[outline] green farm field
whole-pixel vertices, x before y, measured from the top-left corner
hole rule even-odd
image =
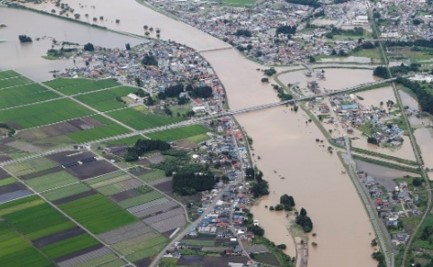
[[[34,103],[40,101],[56,98],[61,96],[52,91],[38,84],[29,84],[27,85],[23,85],[6,89],[0,90],[0,109],[13,107],[15,106]]]
[[[42,237],[74,227],[74,223],[70,221],[63,215],[41,199],[35,196],[33,196],[4,204],[0,206],[0,215],[8,224],[13,225],[13,227],[27,238],[33,240]]]
[[[30,242],[17,232],[15,230],[11,225],[4,221],[0,221],[0,266],[11,266],[24,267],[28,266],[37,267],[44,267],[53,266],[54,264],[49,260],[40,252],[33,247]]]
[[[77,183],[72,185],[71,185],[57,189],[51,190],[43,194],[43,196],[47,198],[49,201],[53,201],[67,197],[75,195],[81,193],[86,192],[91,190],[91,188],[86,185],[82,183]]]
[[[165,141],[173,141],[192,137],[204,134],[208,131],[204,126],[198,125],[191,125],[193,126],[188,126],[180,128],[172,129],[167,130],[159,132],[147,134],[148,137],[152,139],[157,139]]]
[[[71,95],[88,92],[120,85],[119,83],[112,79],[94,80],[78,78],[78,79],[59,78],[54,80],[52,80],[44,83],[57,91],[67,95]]]
[[[108,115],[118,120],[123,122],[134,129],[141,130],[147,129],[174,123],[182,121],[181,118],[165,116],[163,115],[149,114],[145,114],[132,108],[128,108],[130,109],[125,109],[108,113]]]
[[[16,72],[11,70],[6,70],[4,71],[0,71],[0,80],[10,78],[17,76],[18,76],[20,75]]]
[[[88,234],[86,233],[54,243],[44,247],[41,250],[49,257],[54,259],[62,256],[67,255],[80,250],[99,244],[99,242]]]
[[[82,143],[100,139],[117,135],[123,134],[129,132],[129,130],[120,125],[115,122],[100,115],[98,115],[91,117],[104,124],[91,129],[75,132],[68,134],[69,138],[78,143]]]
[[[74,177],[70,174],[65,171],[62,171],[58,172],[39,177],[35,178],[25,181],[27,185],[28,185],[34,189],[35,191],[40,192],[50,189],[62,186],[73,183],[78,181],[78,179]]]
[[[97,194],[74,201],[60,206],[61,209],[74,218],[85,227],[95,234],[99,234],[136,221],[135,217],[110,201],[102,195]]]
[[[139,89],[131,87],[122,86],[102,91],[81,95],[74,97],[79,101],[91,106],[96,109],[100,111],[106,111],[114,109],[119,108],[125,107],[125,104],[115,99],[119,97],[125,97],[130,93],[134,93]]]
[[[6,169],[12,173],[18,176],[20,176],[52,168],[58,165],[57,163],[46,158],[40,157],[41,158],[37,158],[28,160],[21,162],[8,165],[4,167]]]
[[[17,108],[0,111],[0,121],[1,121],[15,125],[19,128],[29,128],[44,125],[78,117],[90,115],[94,112],[68,99],[61,99],[45,103],[34,104],[34,105]]]
[[[157,191],[152,191],[147,193],[131,198],[118,202],[118,204],[122,207],[126,209],[131,207],[136,206],[155,200],[163,197],[163,195]]]
[[[152,182],[160,179],[166,177],[164,171],[159,169],[155,169],[151,171],[153,172],[148,173],[138,176],[141,180],[147,183],[151,183]]]
[[[0,80],[0,90],[2,90],[6,88],[16,86],[28,84],[33,82],[32,81],[24,77],[20,76],[16,76],[14,77]]]

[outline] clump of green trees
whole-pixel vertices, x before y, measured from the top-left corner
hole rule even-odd
[[[255,198],[270,194],[269,193],[269,187],[268,182],[263,179],[263,173],[259,170],[252,168],[247,168],[245,171],[245,176],[246,180],[254,181],[250,189],[252,193]]]
[[[423,84],[423,87],[420,83],[411,81],[408,79],[402,77],[398,77],[396,81],[398,83],[410,89],[417,97],[419,103],[423,111],[433,114],[433,86],[428,84]]]
[[[299,213],[296,218],[296,224],[300,225],[305,233],[311,232],[313,228],[313,224],[311,218],[307,215],[307,211],[303,208],[302,207]]]
[[[148,152],[155,151],[163,151],[167,150],[171,148],[171,145],[166,142],[159,140],[146,140],[138,139],[134,145],[134,146],[128,148],[126,155],[124,157],[125,161],[129,162],[138,160],[139,157]]]
[[[210,171],[202,173],[200,172],[196,173],[189,171],[181,171],[173,175],[173,191],[181,195],[192,195],[198,192],[200,192],[213,189],[217,180],[216,180],[214,176]]]

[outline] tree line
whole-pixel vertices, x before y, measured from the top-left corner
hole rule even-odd
[[[431,85],[425,84],[425,86],[422,86],[421,84],[402,77],[398,77],[396,81],[398,83],[410,89],[417,97],[419,103],[423,111],[428,112],[428,113],[433,115],[433,89]]]
[[[177,193],[181,195],[192,195],[198,192],[200,192],[213,189],[217,181],[211,171],[205,172],[199,172],[197,173],[189,171],[182,171],[174,174],[173,177],[173,182],[172,186],[173,192]]]
[[[155,151],[163,151],[167,150],[171,148],[171,145],[166,142],[159,140],[150,140],[138,139],[134,145],[134,146],[128,148],[126,155],[124,156],[125,160],[125,161],[129,162],[138,160],[139,157],[148,152]]]

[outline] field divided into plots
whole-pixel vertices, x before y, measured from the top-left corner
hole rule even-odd
[[[44,84],[66,95],[73,95],[81,93],[85,93],[101,89],[108,88],[120,85],[121,84],[112,79],[95,80],[76,78],[78,79],[64,78],[57,78],[57,79],[46,82]]]
[[[119,108],[125,107],[124,103],[120,101],[129,94],[135,92],[140,89],[126,86],[121,86],[110,89],[92,93],[80,95],[75,97],[79,101],[88,105],[100,111],[106,111]]]
[[[130,132],[129,130],[113,121],[107,118],[100,115],[90,117],[94,120],[101,123],[94,128],[78,131],[68,134],[67,136],[77,143],[82,143],[96,140],[104,138],[118,135]]]
[[[137,130],[142,130],[162,126],[182,121],[182,118],[166,116],[165,115],[151,114],[139,111],[133,108],[128,108],[126,109],[120,110],[108,113],[108,115],[118,120],[123,122],[127,125]]]
[[[61,99],[43,103],[37,103],[33,105],[4,110],[0,110],[0,120],[18,129],[29,128],[53,123],[84,116],[93,115],[92,111],[68,99]]]
[[[33,84],[21,85],[7,88],[0,90],[0,109],[9,108],[21,105],[30,104],[37,102],[57,98],[61,96],[47,88],[43,86],[38,84],[32,83]]]
[[[205,135],[204,136],[205,140],[207,138],[206,134],[208,131],[204,126],[198,125],[193,125],[191,126],[181,127],[179,128],[166,130],[158,132],[147,134],[148,137],[152,139],[157,139],[165,141],[174,141],[183,139],[192,138]]]

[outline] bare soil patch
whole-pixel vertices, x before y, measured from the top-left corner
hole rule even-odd
[[[77,257],[82,255],[99,249],[103,247],[105,247],[101,244],[97,244],[97,245],[90,247],[87,248],[70,254],[57,258],[55,260],[56,263],[64,261],[72,258]]]
[[[101,175],[118,170],[116,167],[104,160],[97,160],[99,161],[94,161],[87,163],[70,167],[65,170],[79,179],[82,180]]]
[[[111,199],[116,202],[120,202],[120,201],[135,197],[139,195],[140,195],[140,193],[134,189],[131,189],[129,190],[115,194],[110,196]]]
[[[27,188],[23,184],[19,183],[14,183],[16,184],[5,185],[7,186],[1,186],[0,189],[0,195],[1,195],[13,192],[20,190],[26,190]]]
[[[40,248],[53,243],[67,239],[68,239],[86,232],[78,226],[71,229],[66,230],[47,236],[37,239],[33,241],[33,245],[38,248]]]
[[[6,171],[1,168],[0,169],[0,179],[4,179],[8,177],[10,177],[10,176]],[[1,156],[0,158],[1,160]]]
[[[61,166],[58,166],[44,170],[38,172],[32,173],[25,175],[20,176],[21,179],[26,180],[32,179],[38,177],[43,176],[57,172],[61,171],[63,169]]]
[[[173,195],[172,185],[172,181],[170,180],[171,181],[167,181],[157,184],[154,185],[156,188],[171,196]]]
[[[81,198],[82,198],[96,194],[97,193],[93,190],[89,190],[91,191],[88,191],[80,193],[70,196],[66,197],[53,201],[52,202],[57,205],[60,205],[77,200]]]
[[[63,151],[65,152],[60,152],[55,154],[49,155],[48,158],[59,163],[61,165],[67,165],[90,158],[95,157],[96,155],[88,151]]]
[[[131,168],[127,171],[131,174],[135,176],[138,176],[146,174],[152,172],[152,170],[151,169],[143,168],[139,166],[140,167],[137,167]]]

